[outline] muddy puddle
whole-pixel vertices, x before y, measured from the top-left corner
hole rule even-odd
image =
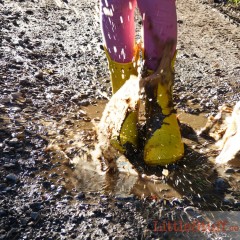
[[[120,197],[130,197],[133,195],[143,198],[147,197],[154,198],[163,198],[168,199],[177,198],[181,198],[185,196],[198,198],[202,206],[209,206],[209,199],[221,199],[222,197],[218,190],[225,187],[238,192],[240,188],[240,172],[238,167],[226,166],[218,167],[214,164],[214,160],[218,153],[212,141],[198,136],[197,131],[205,126],[207,119],[206,115],[192,115],[179,111],[178,116],[181,123],[181,128],[185,146],[185,155],[183,159],[176,164],[164,167],[149,167],[144,164],[141,155],[129,156],[130,164],[126,156],[120,155],[115,157],[120,171],[116,173],[102,173],[100,163],[93,161],[91,157],[91,152],[94,148],[96,142],[95,127],[99,121],[103,110],[107,101],[100,101],[95,104],[67,113],[69,114],[59,121],[47,120],[39,122],[46,127],[49,144],[46,150],[56,164],[59,163],[59,166],[53,169],[51,174],[56,174],[62,177],[57,179],[66,189],[87,192],[99,192],[102,194],[113,194]]]

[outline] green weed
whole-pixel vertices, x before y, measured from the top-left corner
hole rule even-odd
[[[237,4],[236,5],[240,4],[240,0],[228,0],[228,2],[233,3]]]

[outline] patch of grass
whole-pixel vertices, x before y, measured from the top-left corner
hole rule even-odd
[[[228,0],[228,2],[233,3],[237,4],[236,5],[240,4],[240,0]]]

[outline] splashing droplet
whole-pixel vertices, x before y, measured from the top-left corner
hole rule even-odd
[[[123,25],[123,18],[124,17],[120,16],[120,21]]]

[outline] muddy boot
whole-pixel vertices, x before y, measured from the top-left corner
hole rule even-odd
[[[181,158],[184,154],[184,147],[175,111],[173,105],[172,90],[174,79],[173,62],[169,56],[170,49],[166,48],[163,55],[160,65],[155,73],[152,71],[148,71],[148,77],[142,79],[140,83],[142,88],[144,86],[146,97],[146,140],[144,150],[144,160],[147,165],[164,165],[173,163]]]
[[[128,63],[119,63],[112,60],[107,50],[105,49],[109,65],[110,76],[112,85],[112,90],[113,94],[117,92],[129,78],[133,75],[138,76],[137,67],[137,62],[139,58],[139,53],[140,47],[136,44],[135,56],[133,61]],[[110,140],[112,146],[118,150],[123,153],[126,151],[126,147],[130,144],[132,148],[137,148],[138,140],[137,121],[138,123],[138,105],[136,111],[131,111],[127,113],[126,117],[123,122],[121,128],[119,135]]]

